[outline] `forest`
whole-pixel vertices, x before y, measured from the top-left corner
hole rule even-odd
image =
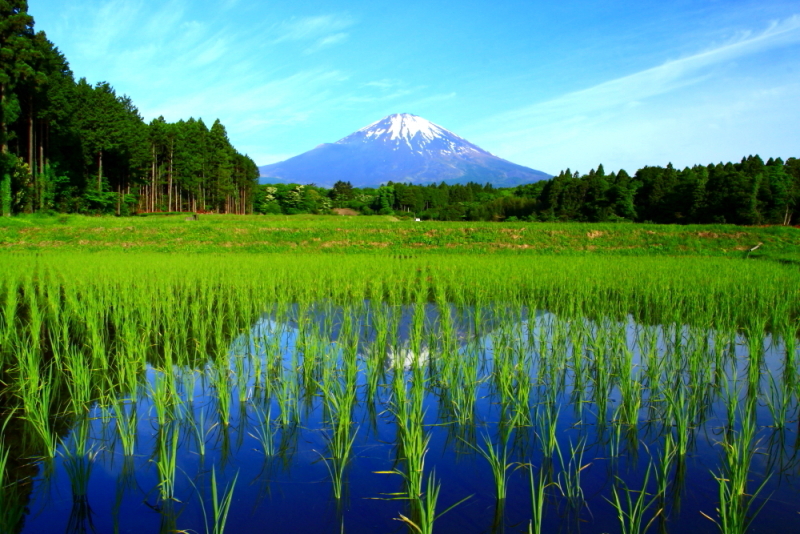
[[[261,185],[256,194],[255,209],[257,213],[329,213],[338,208],[346,208],[362,214],[407,215],[429,220],[513,221],[648,222],[667,224],[706,224],[710,223],[791,225],[800,199],[800,160],[791,157],[786,161],[770,158],[766,163],[758,156],[750,156],[737,163],[698,165],[679,170],[670,165],[663,167],[646,166],[631,176],[624,170],[607,174],[602,165],[583,175],[568,169],[551,179],[509,188],[495,188],[489,183],[414,185],[403,183],[390,183],[378,188],[355,188],[348,182],[338,182],[330,190],[310,185],[288,184]]]
[[[129,96],[121,95],[107,82],[91,84],[84,77],[76,80],[66,58],[42,31],[34,31],[34,19],[27,11],[27,2],[14,0],[0,3],[0,184],[0,214],[55,212],[126,215],[136,213],[182,211],[251,214],[259,172],[254,162],[231,146],[224,126],[217,119],[209,128],[200,118],[170,123],[160,117],[146,124]]]

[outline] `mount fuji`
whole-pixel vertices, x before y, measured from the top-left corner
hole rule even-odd
[[[483,184],[488,182],[497,187],[509,187],[549,178],[548,174],[504,160],[449,131],[421,117],[406,113],[390,115],[351,134],[334,143],[322,144],[309,151],[284,161],[260,167],[261,183],[279,182],[307,184],[312,183],[329,189],[338,181],[348,181],[355,187],[377,187],[390,181],[417,184],[424,184],[444,182],[450,184],[473,182]]]

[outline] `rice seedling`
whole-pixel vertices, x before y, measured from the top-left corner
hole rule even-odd
[[[197,449],[197,453],[201,458],[205,458],[206,454],[206,445],[208,434],[220,423],[216,423],[210,428],[206,429],[206,411],[203,407],[196,411],[192,411],[185,419],[184,422],[188,428],[190,434],[194,439]]]
[[[22,401],[23,416],[29,425],[32,431],[38,438],[44,458],[51,459],[55,457],[58,441],[58,436],[52,429],[50,417],[54,400],[54,368],[48,365],[46,373],[41,372],[38,359],[30,349],[23,349],[20,372],[25,375],[25,379],[21,380],[19,384],[19,395]]]
[[[507,489],[508,471],[513,465],[508,462],[508,436],[495,446],[488,435],[484,435],[484,439],[485,447],[477,447],[469,443],[466,443],[487,460],[491,468],[495,484],[495,493],[497,501],[502,501],[506,499]]]
[[[156,412],[158,427],[164,427],[169,423],[177,419],[175,408],[178,397],[175,387],[174,375],[171,370],[155,370],[149,397]]]
[[[737,438],[731,443],[725,444],[726,456],[725,465],[714,477],[718,483],[718,492],[719,504],[717,510],[718,518],[714,519],[701,511],[704,516],[716,523],[723,534],[742,534],[746,532],[761,509],[767,503],[765,499],[760,506],[753,510],[753,505],[769,479],[767,476],[753,493],[747,493],[747,479],[750,462],[748,456],[752,456],[752,450],[742,450],[750,445],[741,438]]]
[[[217,414],[221,425],[227,427],[230,423],[231,395],[230,370],[227,363],[223,358],[219,358],[216,363],[211,367],[210,372],[213,386],[215,390],[215,396],[217,407]]]
[[[345,480],[345,472],[357,433],[357,429],[349,434],[338,433],[338,436],[335,430],[332,436],[326,436],[326,442],[329,453],[329,457],[321,456],[331,477],[334,497],[337,501],[342,499]]]
[[[567,505],[570,510],[576,511],[583,507],[585,503],[584,494],[581,485],[581,475],[582,471],[589,467],[591,463],[583,464],[584,443],[580,441],[575,445],[570,441],[570,455],[566,462],[559,445],[555,446],[561,465],[561,471],[558,476],[557,481],[557,485],[566,501]]]
[[[262,451],[266,457],[271,457],[275,455],[275,437],[277,433],[277,429],[272,429],[271,408],[267,409],[266,413],[261,410],[258,406],[254,406],[255,420],[253,427],[254,433],[250,432],[249,435],[257,440],[260,445]]]
[[[138,420],[136,407],[135,403],[130,403],[128,409],[124,400],[116,399],[114,406],[114,410],[118,436],[122,445],[124,455],[128,457],[133,456],[135,449],[138,431],[137,424]]]
[[[236,384],[236,389],[238,396],[238,400],[241,406],[248,400],[250,379],[249,368],[245,362],[245,355],[239,352],[235,352],[232,358],[234,366],[232,373]]]
[[[275,389],[275,395],[279,408],[279,419],[283,425],[290,425],[299,423],[299,412],[298,408],[299,392],[299,383],[296,379],[296,370],[292,365],[288,369],[281,366],[281,374],[278,385]]]
[[[65,369],[69,374],[69,378],[65,380],[67,386],[69,391],[69,398],[73,413],[79,414],[87,411],[92,400],[93,374],[89,362],[85,360],[83,353],[73,347],[67,347],[64,353],[63,361]]]
[[[766,501],[754,512],[750,512],[753,503],[769,479],[769,475],[765,476],[762,482],[752,494],[748,492],[748,484],[751,463],[756,451],[755,437],[756,431],[756,399],[752,396],[748,396],[743,407],[738,404],[738,394],[727,395],[729,417],[738,417],[739,431],[731,424],[721,443],[724,452],[721,469],[714,476],[718,483],[719,503],[717,509],[718,519],[714,519],[702,512],[704,516],[715,522],[723,533],[732,533],[741,534],[745,532],[758,512]]]
[[[426,432],[423,427],[422,393],[424,389],[424,380],[412,381],[412,386],[410,390],[406,391],[406,384],[402,374],[395,374],[394,383],[393,411],[397,425],[398,443],[398,455],[402,457],[406,470],[402,474],[406,482],[407,494],[411,496],[419,496],[422,492],[422,484],[424,473],[424,460],[430,440],[430,434]],[[412,505],[418,504],[417,501],[412,501]]]
[[[667,488],[669,484],[669,475],[675,459],[676,451],[676,445],[672,433],[666,433],[664,437],[664,442],[655,471],[657,489],[656,493],[662,500],[666,497]]]
[[[776,429],[781,430],[785,428],[787,420],[787,416],[792,402],[793,394],[790,382],[784,379],[779,382],[772,373],[767,373],[768,392],[764,396],[766,405],[771,415],[772,423],[772,427]]]
[[[206,534],[224,534],[227,523],[234,492],[238,478],[239,473],[236,474],[231,482],[227,484],[223,491],[220,493],[216,475],[216,469],[212,466],[211,487],[211,512],[212,516],[210,522],[206,509],[204,499],[201,498],[199,503],[203,518]],[[194,483],[190,481],[193,486]]]
[[[74,502],[85,501],[87,497],[89,480],[96,457],[100,451],[93,449],[89,444],[89,422],[85,415],[77,426],[68,442],[62,442],[63,448],[64,468],[69,478]]]
[[[407,524],[411,529],[419,534],[432,534],[435,521],[448,512],[470,498],[471,496],[466,497],[437,514],[436,509],[438,499],[441,488],[441,482],[437,481],[435,475],[435,470],[427,477],[426,486],[426,490],[423,496],[418,498],[418,505],[414,508],[418,510],[418,515],[415,522],[401,514],[398,519]]]
[[[646,532],[657,517],[661,514],[662,510],[657,510],[651,519],[644,525],[646,511],[656,502],[658,495],[648,499],[647,488],[652,465],[648,463],[641,490],[633,490],[620,478],[616,476],[616,483],[612,486],[613,500],[608,500],[615,508],[620,525],[620,533],[625,534],[637,534]],[[619,495],[624,493],[624,501]]]
[[[323,458],[332,480],[333,484],[334,497],[338,500],[342,498],[345,473],[346,468],[350,458],[358,430],[353,430],[351,419],[351,413],[356,394],[354,383],[345,384],[338,380],[333,381],[319,385],[323,395],[329,416],[331,429],[326,435],[326,442],[329,456]]]
[[[543,453],[545,458],[553,458],[558,446],[556,435],[558,418],[560,410],[559,406],[551,402],[538,405],[535,415],[535,420],[536,426],[540,429],[538,435]]]
[[[643,386],[636,375],[633,367],[631,350],[622,350],[623,357],[618,359],[624,362],[619,364],[619,368],[618,385],[622,398],[620,406],[620,422],[634,429],[637,427],[639,419],[639,411],[641,407],[643,394]]]
[[[691,437],[693,416],[692,416],[691,405],[688,403],[686,387],[682,381],[679,381],[674,388],[666,388],[664,392],[668,407],[668,414],[671,421],[671,426],[675,428],[676,442],[676,453],[680,456],[685,456],[688,450]]]
[[[11,352],[9,348],[17,346],[19,331],[16,327],[17,323],[18,301],[18,287],[15,280],[5,284],[5,289],[3,302],[2,325],[0,329],[0,333],[2,333],[2,342],[0,345],[4,348],[3,353]]]
[[[548,480],[547,472],[541,465],[534,476],[534,468],[533,464],[526,464],[529,474],[529,487],[531,495],[531,520],[529,524],[529,534],[541,534],[545,510],[546,492],[547,487],[552,484]]]
[[[165,502],[175,500],[174,494],[175,488],[175,479],[177,471],[177,456],[179,436],[179,427],[174,423],[169,425],[171,431],[167,428],[163,427],[159,429],[157,441],[157,448],[156,457],[154,461],[156,465],[159,479],[158,487],[160,500]]]

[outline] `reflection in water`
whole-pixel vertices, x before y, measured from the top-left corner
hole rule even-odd
[[[450,304],[444,311],[434,303],[391,305],[381,302],[364,301],[361,305],[346,308],[328,303],[319,303],[301,307],[296,305],[266,314],[254,326],[249,335],[238,339],[239,344],[250,338],[261,338],[266,346],[274,346],[277,339],[284,348],[290,347],[296,337],[312,336],[324,338],[325,343],[353,343],[359,355],[364,356],[382,352],[385,356],[385,368],[389,369],[397,365],[408,370],[415,363],[425,364],[431,355],[431,345],[441,348],[462,348],[470,342],[488,334],[503,320],[507,320],[513,312],[509,309],[498,310],[496,306],[487,306],[478,311],[473,308],[460,308]],[[518,310],[517,320],[527,321],[527,309]]]
[[[54,406],[80,405],[80,416],[59,416],[50,423],[60,441],[51,478],[37,474],[34,459],[6,468],[6,476],[21,483],[4,484],[0,531],[46,532],[66,523],[68,532],[106,532],[121,524],[140,531],[205,531],[202,509],[211,510],[211,470],[215,468],[221,488],[239,472],[229,524],[230,531],[252,531],[268,525],[275,531],[316,532],[334,528],[351,532],[391,531],[399,514],[423,522],[427,480],[441,482],[438,511],[473,495],[437,521],[437,532],[520,532],[534,519],[545,530],[617,531],[613,493],[645,488],[656,500],[648,515],[664,533],[716,527],[710,522],[697,528],[699,512],[715,517],[720,483],[742,474],[728,461],[734,446],[745,452],[744,491],[753,491],[766,479],[760,528],[770,533],[772,517],[796,522],[791,503],[798,501],[797,349],[779,336],[720,332],[694,326],[637,324],[633,319],[563,317],[518,306],[390,305],[366,301],[347,307],[324,303],[275,307],[228,345],[208,345],[207,360],[182,357],[176,340],[166,338],[143,372],[121,371],[116,376],[90,376],[89,407],[85,389],[63,386],[54,394]],[[19,413],[8,424],[26,438],[3,444],[14,459],[38,457],[42,446]],[[33,513],[21,523],[29,494]]]

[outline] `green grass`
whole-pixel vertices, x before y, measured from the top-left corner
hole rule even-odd
[[[542,223],[420,222],[383,217],[201,215],[199,221],[185,221],[183,216],[117,218],[70,215],[46,216],[35,215],[4,218],[0,222],[0,249],[8,252],[56,250],[83,251],[230,252],[380,253],[409,254],[454,252],[476,254],[493,253],[533,255],[581,255],[606,254],[628,256],[706,256],[744,258],[748,249],[760,242],[764,244],[749,257],[800,263],[800,231],[790,227],[739,227],[731,225],[684,226],[623,223]]]

